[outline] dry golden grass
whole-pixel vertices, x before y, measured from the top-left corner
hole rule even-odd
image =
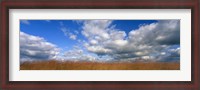
[[[141,62],[129,63],[106,63],[88,62],[60,62],[52,60],[50,61],[46,61],[30,62],[26,62],[20,65],[20,70],[180,70],[180,65],[179,63],[171,62],[149,62],[145,63]]]

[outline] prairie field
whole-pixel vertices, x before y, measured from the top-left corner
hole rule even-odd
[[[74,62],[66,61],[64,62],[52,60],[50,61],[41,61],[27,62],[21,63],[20,68],[20,70],[180,70],[180,63],[178,62],[131,62],[133,63],[123,62],[102,63],[98,62]]]

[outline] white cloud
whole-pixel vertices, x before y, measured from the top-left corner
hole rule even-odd
[[[46,41],[45,39],[41,37],[35,36],[29,34],[23,33],[25,32],[20,32],[20,60],[22,61],[39,60],[44,60],[55,59],[56,57],[59,53],[60,49],[55,45],[51,43]]]
[[[157,56],[162,56],[162,58],[164,58],[163,56],[169,57],[168,53],[169,54],[172,54],[172,52],[166,51],[166,48],[170,48],[174,45],[180,45],[180,21],[178,20],[163,20],[150,24],[145,24],[141,25],[138,29],[130,31],[127,36],[126,32],[115,28],[115,25],[111,25],[113,21],[107,20],[87,20],[83,22],[82,33],[88,40],[89,41],[85,42],[85,46],[87,50],[98,55],[108,55],[114,58],[115,59],[123,60],[138,59],[147,59],[147,56],[149,59],[153,59],[162,60]]]
[[[93,56],[89,54],[85,54],[83,50],[78,46],[74,46],[71,50],[66,51],[61,55],[58,56],[57,60],[70,61],[76,61],[74,62],[79,61],[93,61],[97,60],[96,57]]]
[[[82,34],[85,36],[90,38],[96,36],[100,36],[98,37],[105,40],[110,38],[108,33],[107,33],[109,25],[110,25],[112,21],[108,20],[88,20],[84,22],[84,24]]]
[[[174,61],[172,62],[176,61],[175,62],[180,60],[180,48],[176,48],[172,49],[169,49],[164,52],[161,52],[160,55],[157,55],[156,58],[161,61]]]
[[[73,40],[76,40],[77,38],[77,34],[78,34],[80,33],[76,30],[72,30],[74,31],[67,29],[69,28],[66,28],[63,22],[59,22],[61,27],[61,31],[63,32],[65,36]]]
[[[77,36],[73,34],[70,33],[69,36],[70,39],[75,40],[76,40]]]
[[[93,40],[88,41],[91,43],[89,44],[96,45],[98,44],[98,41],[93,39]]]
[[[105,47],[99,46],[89,46],[87,47],[86,47],[88,51],[93,52],[99,55],[106,54],[104,53],[108,54],[112,52],[112,50],[104,48]]]
[[[31,23],[27,20],[20,20],[20,22],[24,24],[29,25]]]
[[[163,45],[168,45],[179,44],[180,42],[180,21],[178,20],[162,20],[155,23],[154,23],[147,25],[142,26],[138,29],[137,30],[133,30],[129,33],[129,37],[130,41],[137,42],[141,42],[142,39],[142,43],[148,44],[152,43],[150,44],[155,44],[157,43]],[[150,41],[152,42],[149,42]]]
[[[77,35],[74,34],[70,32],[67,28],[63,27],[62,26],[61,30],[64,34],[64,35],[73,40],[76,40],[77,39]]]

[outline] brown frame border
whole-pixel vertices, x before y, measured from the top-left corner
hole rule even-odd
[[[60,1],[52,0],[49,1],[45,0],[33,0],[35,1],[29,0],[28,1],[22,0],[5,0],[1,2],[1,24],[0,28],[1,28],[0,34],[1,40],[0,58],[1,62],[1,76],[0,74],[1,89],[5,90],[10,89],[39,89],[110,89],[136,89],[140,90],[143,89],[151,90],[149,89],[158,90],[166,90],[170,89],[175,90],[200,90],[200,81],[199,74],[200,76],[199,55],[199,26],[200,22],[199,18],[200,12],[199,0],[142,0],[112,0],[108,1],[104,0],[95,0],[97,1],[87,0],[83,1],[79,0],[58,0]],[[191,9],[192,11],[192,48],[192,81],[147,81],[108,81],[110,82],[104,81],[66,81],[62,82],[56,81],[30,81],[26,82],[24,81],[9,81],[9,9]]]

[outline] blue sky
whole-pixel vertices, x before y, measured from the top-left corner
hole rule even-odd
[[[20,52],[21,60],[26,60],[28,59],[33,60],[52,59],[73,60],[84,59],[82,58],[100,61],[103,59],[110,61],[114,60],[121,61],[126,61],[135,60],[139,58],[146,59],[153,59],[157,61],[165,61],[169,59],[173,56],[178,60],[180,59],[180,20],[160,20],[162,21],[156,20],[20,20]],[[44,49],[45,47],[49,47],[48,50]],[[43,54],[47,57],[39,56]],[[35,38],[29,38],[33,36]],[[30,41],[30,43],[26,42]],[[40,42],[40,44],[37,43]]]

